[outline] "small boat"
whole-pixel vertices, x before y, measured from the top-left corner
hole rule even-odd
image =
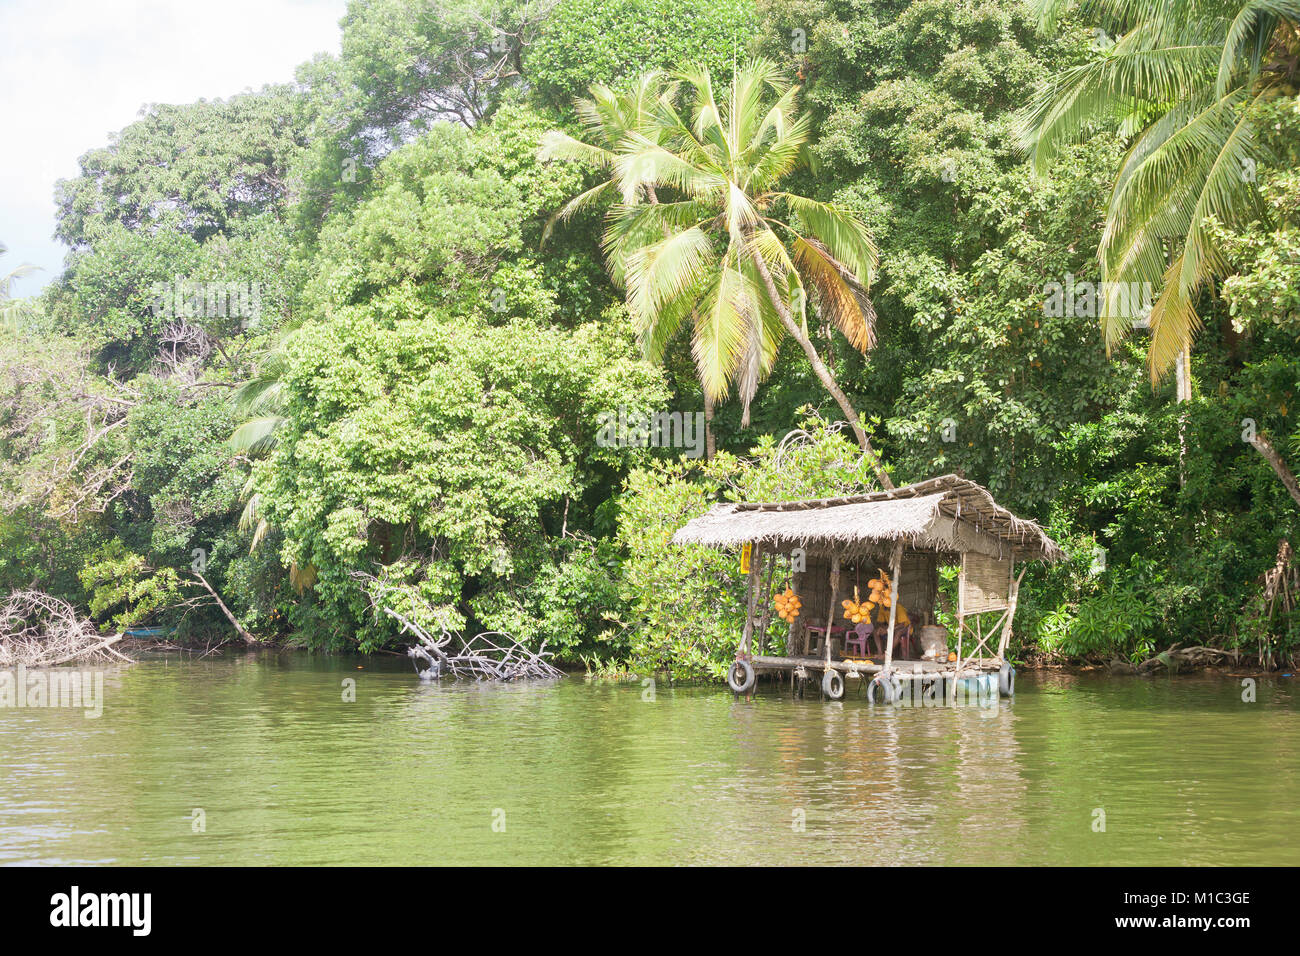
[[[128,628],[124,631],[124,635],[128,638],[139,639],[157,639],[169,636],[174,633],[175,629],[161,626],[150,626],[146,627],[132,627]]]

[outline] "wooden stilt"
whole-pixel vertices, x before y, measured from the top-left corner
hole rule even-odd
[[[1012,582],[1009,599],[1009,605],[1001,635],[997,655],[999,659],[1005,661],[1005,656],[1012,633],[1012,626],[1015,613],[1017,608],[1019,587],[1024,575],[1026,568],[1022,568],[1021,572]]]
[[[752,640],[756,607],[758,597],[761,565],[760,560],[762,553],[760,544],[755,543],[751,549],[748,580],[747,611],[739,653],[742,657],[752,655]]]
[[[965,554],[963,554],[961,566],[958,577],[958,600],[956,638],[956,650],[957,666],[953,673],[953,677],[946,682],[947,697],[954,703],[956,699],[956,675],[960,672],[962,653],[962,639],[965,626]]]
[[[761,577],[762,585],[759,598],[762,602],[762,608],[758,630],[758,651],[761,655],[766,652],[766,637],[770,620],[772,606],[771,599],[771,587],[774,574],[777,555],[773,552],[762,556],[766,569],[765,574]]]
[[[828,664],[831,660],[831,629],[834,620],[839,588],[840,568],[840,558],[838,553],[833,555],[831,561],[829,605],[825,622],[824,641],[824,658]]]
[[[801,655],[807,652],[806,614],[800,613],[794,620],[790,627],[787,650],[787,655]],[[793,572],[791,586],[796,594],[801,594],[801,588],[803,572]]]
[[[895,544],[891,555],[890,570],[890,579],[891,583],[890,594],[891,598],[884,666],[886,673],[891,669],[894,638],[894,631],[898,599],[899,578],[901,570],[901,561],[903,546],[901,540]]]

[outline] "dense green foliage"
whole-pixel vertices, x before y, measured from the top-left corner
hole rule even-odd
[[[675,70],[689,63],[699,63],[719,75],[728,75],[735,60],[744,58],[754,35],[757,18],[753,4],[747,0],[572,0],[558,5],[540,30],[536,42],[526,50],[524,64],[528,78],[542,103],[562,112],[569,110],[575,98],[585,96],[592,83],[625,83],[644,71],[655,69]]]
[[[1285,76],[1241,113],[1253,131],[1242,203],[1218,203],[1190,231],[1214,247],[1216,284],[1198,287],[1190,401],[1176,402],[1172,381],[1151,386],[1146,331],[1105,342],[1099,311],[1083,300],[1053,309],[1050,288],[1105,279],[1099,250],[1129,146],[1156,121],[1155,106],[1097,109],[1085,137],[1060,136],[1036,170],[1023,151],[1027,105],[1092,71],[1120,70],[1098,31],[1126,26],[1088,3],[1045,28],[1019,0],[644,0],[535,2],[354,0],[343,22],[342,54],[305,63],[295,84],[210,102],[156,108],[89,153],[56,196],[67,267],[38,303],[0,326],[0,589],[36,586],[73,600],[106,626],[158,623],[204,639],[233,633],[208,584],[255,636],[338,650],[401,645],[384,604],[453,630],[503,629],[568,661],[716,678],[734,651],[743,609],[736,555],[670,546],[671,532],[718,500],[816,496],[870,487],[878,480],[799,342],[820,354],[898,484],[954,471],[987,485],[1004,505],[1041,521],[1072,556],[1025,579],[1016,653],[1145,657],[1177,641],[1236,646],[1275,659],[1300,642],[1300,623],[1259,597],[1281,539],[1300,535],[1299,506],[1251,437],[1265,436],[1285,468],[1300,455],[1300,109]],[[814,235],[820,208],[865,225],[879,262],[861,256],[875,347],[864,349],[825,296],[795,297],[799,273],[783,270],[781,303],[805,308],[806,332],[786,335],[768,306],[733,309],[735,335],[757,314],[770,332],[751,381],[717,393],[714,459],[682,458],[682,449],[603,440],[608,413],[700,410],[704,379],[736,382],[744,347],[709,371],[677,270],[647,277],[645,254],[688,226],[666,206],[687,173],[538,159],[548,131],[591,137],[572,101],[600,82],[614,100],[650,68],[683,83],[663,93],[687,114],[706,66],[720,95],[750,56],[768,57],[801,86],[778,125],[810,149],[773,159],[782,173],[754,190],[761,208]],[[654,227],[623,260],[599,237],[638,216]],[[636,184],[624,201],[599,189],[542,239],[549,219],[576,195],[618,181]],[[1294,63],[1294,19],[1269,32],[1273,59]],[[721,262],[732,238],[723,216],[697,229]],[[762,279],[744,265],[714,269],[752,292]],[[687,303],[664,323],[643,296]],[[763,191],[775,182],[810,203],[776,202]],[[1248,56],[1231,87],[1257,89]],[[717,199],[705,183],[692,201],[697,212]],[[779,620],[764,638],[781,647]]]

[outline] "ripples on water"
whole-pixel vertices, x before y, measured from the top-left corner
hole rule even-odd
[[[891,863],[1014,864],[1295,864],[1300,736],[1294,678],[1260,679],[1257,703],[1242,703],[1240,678],[1215,675],[1150,679],[1020,674],[1015,701],[996,708],[874,708],[859,700],[796,699],[766,683],[753,701],[736,700],[724,689],[658,684],[651,702],[640,683],[589,683],[579,677],[537,685],[420,684],[403,663],[284,654],[201,661],[155,660],[108,672],[103,717],[87,720],[78,710],[0,710],[0,863],[298,864]],[[344,703],[342,682],[356,678],[356,702]],[[1092,832],[1096,809],[1106,812],[1106,833]],[[192,832],[194,810],[204,813],[206,832]]]

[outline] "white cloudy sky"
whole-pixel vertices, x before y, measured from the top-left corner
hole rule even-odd
[[[181,103],[203,98],[226,97],[265,83],[291,81],[295,67],[320,51],[339,52],[339,21],[346,10],[346,0],[0,0],[0,240],[10,251],[0,262],[0,272],[7,272],[21,262],[31,262],[46,270],[16,284],[14,291],[20,296],[36,291],[60,271],[65,248],[54,239],[54,182],[77,174],[77,158],[88,149],[105,144],[109,134],[133,122],[144,103]]]

